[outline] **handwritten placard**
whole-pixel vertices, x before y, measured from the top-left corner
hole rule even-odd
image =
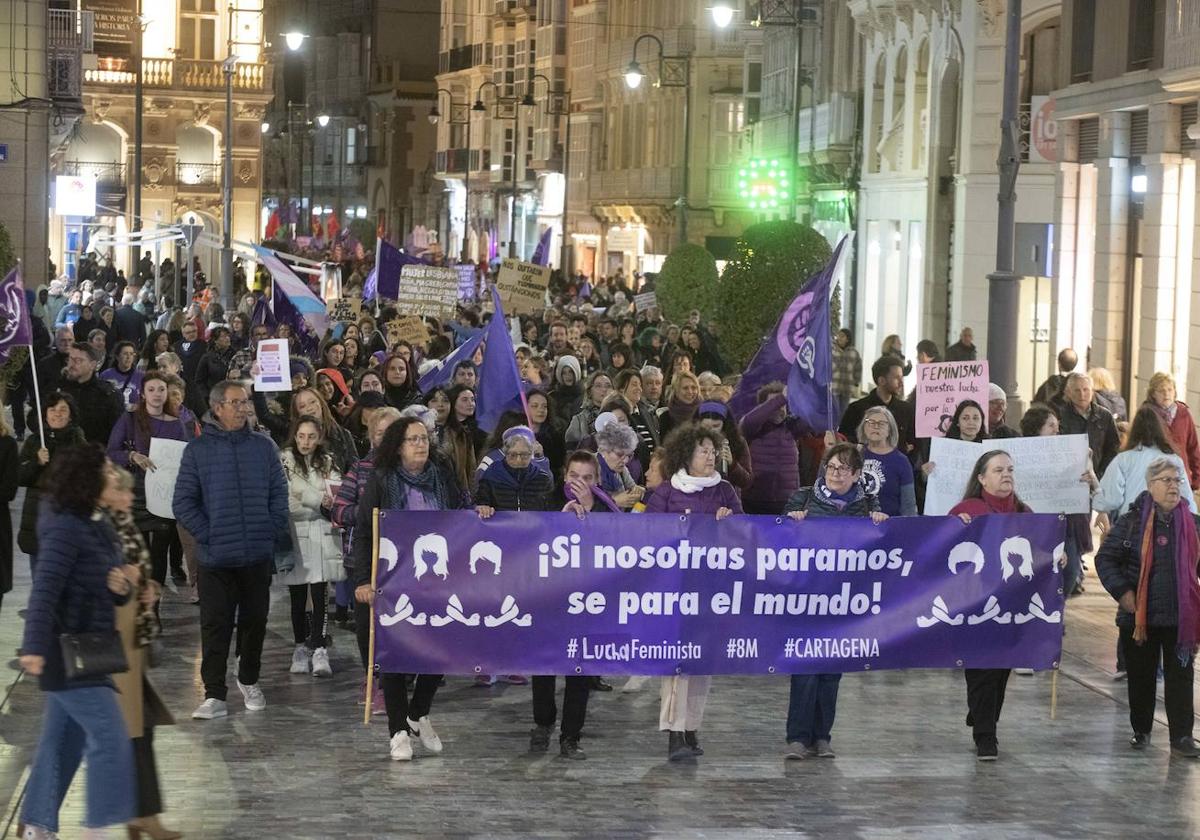
[[[459,276],[455,268],[423,265],[404,265],[401,271],[396,309],[399,314],[425,316],[450,317],[454,315],[458,301]]]
[[[1087,435],[1073,435],[1026,437],[969,442],[942,438],[931,439],[930,461],[935,465],[928,477],[924,515],[944,515],[963,498],[976,461],[986,451],[997,449],[1008,452],[1014,462],[1014,478],[1018,497],[1036,513],[1087,513],[1090,506],[1088,484],[1079,480],[1087,467],[1089,454]]]
[[[331,323],[342,322],[356,322],[361,315],[363,301],[358,298],[342,298],[328,299],[326,304],[328,319]]]
[[[980,405],[986,426],[989,389],[989,368],[986,360],[958,362],[941,362],[917,365],[916,402],[916,436],[933,438],[945,436],[958,405],[965,400],[972,400]]]
[[[513,259],[504,259],[497,277],[496,284],[506,314],[512,315],[541,313],[545,308],[545,296],[551,274],[551,267],[523,262]]]
[[[286,339],[267,339],[258,342],[257,349],[254,382],[254,388],[259,392],[290,391],[292,386],[289,361],[289,345]]]
[[[459,264],[455,269],[458,275],[458,299],[466,301],[470,301],[476,299],[478,287],[477,278],[477,267],[473,264]]]
[[[385,326],[388,345],[389,349],[402,340],[423,349],[427,346],[429,339],[429,332],[427,326],[421,317],[414,315],[405,315],[388,322]]]
[[[658,307],[657,296],[655,292],[647,292],[634,295],[634,301],[636,312],[642,312]]]

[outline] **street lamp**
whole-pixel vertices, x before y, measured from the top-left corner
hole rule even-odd
[[[261,133],[265,135],[269,133],[271,129],[271,124],[267,121],[262,121],[260,127]]]
[[[326,113],[321,113],[316,117],[316,121],[319,127],[323,128],[327,127],[331,119],[330,115]]]
[[[719,28],[727,28],[732,22],[734,15],[734,10],[729,3],[719,0],[711,7],[711,13],[714,24]]]
[[[286,33],[282,33],[285,40],[286,45],[289,50],[294,52],[299,50],[308,36],[304,33],[297,31],[290,31]]]
[[[647,33],[638,36],[634,43],[632,59],[624,74],[627,87],[631,90],[638,89],[646,75],[637,60],[639,46],[645,40],[653,41],[657,45],[658,57],[658,77],[655,88],[683,88],[684,145],[682,167],[682,187],[680,195],[675,203],[679,210],[679,230],[680,244],[688,242],[688,198],[690,191],[690,147],[691,143],[690,86],[690,60],[688,55],[666,56],[663,42],[658,36]]]

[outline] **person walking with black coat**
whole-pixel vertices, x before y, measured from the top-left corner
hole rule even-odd
[[[60,390],[73,398],[79,412],[79,423],[87,441],[106,446],[112,430],[125,408],[123,398],[114,387],[98,378],[96,369],[100,360],[99,355],[91,345],[83,342],[77,342],[70,347],[64,379]]]

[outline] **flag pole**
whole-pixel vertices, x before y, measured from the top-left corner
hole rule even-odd
[[[378,319],[380,312],[380,298],[379,294],[380,282],[380,262],[383,238],[381,236],[377,236],[375,269],[376,275],[375,302],[375,318]]]
[[[40,389],[37,372],[34,348],[32,341],[32,311],[26,313],[26,317],[30,320],[30,342],[27,346],[28,350],[31,375],[33,385],[37,420],[40,438],[44,448],[45,442],[43,415],[40,397]],[[24,294],[24,284],[21,258],[16,260],[17,275],[20,280],[21,293]],[[25,304],[24,298],[21,304]]]

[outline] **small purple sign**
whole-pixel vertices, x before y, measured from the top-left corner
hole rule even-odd
[[[801,522],[765,516],[733,516],[719,523],[711,516],[609,514],[499,513],[484,522],[472,512],[381,512],[376,605],[376,663],[382,672],[576,674],[713,674],[820,673],[902,668],[1056,667],[1061,652],[1063,601],[1058,560],[1062,558],[1066,524],[1059,515],[986,515],[965,526],[957,517],[896,517],[877,526],[867,519],[811,519]]]

